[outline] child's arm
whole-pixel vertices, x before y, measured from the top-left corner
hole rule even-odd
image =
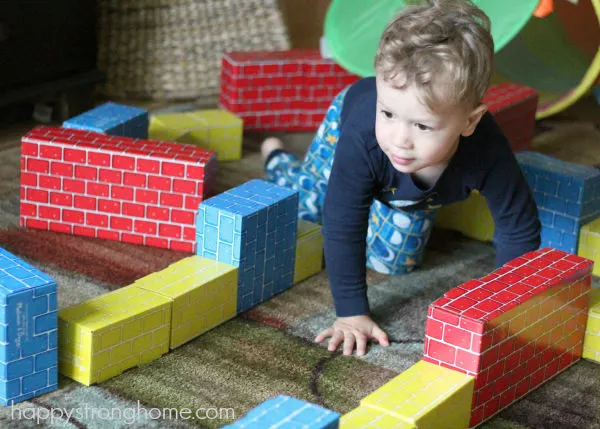
[[[504,140],[502,144],[493,145],[498,148],[494,154],[494,161],[484,176],[479,189],[488,202],[489,208],[495,223],[496,261],[499,266],[525,253],[539,248],[540,242],[541,225],[538,216],[537,206],[527,182],[506,138],[499,132],[496,137]]]
[[[366,290],[366,240],[370,207],[372,203],[375,184],[375,176],[363,139],[355,133],[345,135],[343,130],[338,141],[333,165],[328,184],[323,213],[323,229],[326,267],[329,277],[336,313],[338,319],[332,326],[319,334],[315,341],[321,342],[326,337],[332,337],[329,344],[329,350],[335,350],[340,343],[344,342],[344,354],[351,354],[356,344],[358,355],[364,354],[367,339],[377,339],[382,345],[388,345],[387,336],[369,317],[369,307]]]

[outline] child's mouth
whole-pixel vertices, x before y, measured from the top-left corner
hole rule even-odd
[[[405,158],[392,155],[392,160],[395,164],[400,165],[407,165],[413,162],[414,160],[414,158]]]

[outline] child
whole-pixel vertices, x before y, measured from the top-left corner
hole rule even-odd
[[[358,356],[365,353],[367,341],[374,339],[384,346],[389,345],[387,335],[370,317],[366,289],[366,266],[391,274],[408,272],[418,264],[427,241],[436,209],[441,206],[466,199],[475,188],[486,198],[495,222],[495,239],[498,266],[540,246],[540,227],[535,203],[507,140],[481,101],[489,85],[494,51],[488,17],[468,0],[430,0],[427,4],[406,7],[384,30],[375,59],[376,77],[362,79],[340,93],[334,100],[302,164],[292,155],[284,151],[279,139],[267,139],[262,146],[267,180],[300,190],[299,217],[323,224],[325,259],[337,316],[335,323],[316,336],[316,343],[330,337],[328,349],[333,352],[343,342],[343,354],[350,355],[356,346]]]

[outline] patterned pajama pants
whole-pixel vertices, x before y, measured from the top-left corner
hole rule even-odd
[[[266,180],[276,184],[294,189],[299,191],[299,218],[322,225],[322,210],[329,177],[334,157],[335,147],[339,137],[340,118],[344,97],[347,89],[344,89],[333,101],[311,144],[303,162],[291,154],[284,151],[274,152],[265,165]],[[370,210],[367,238],[367,266],[375,271],[386,274],[401,274],[409,272],[419,265],[431,231],[436,211],[403,211],[374,200]]]

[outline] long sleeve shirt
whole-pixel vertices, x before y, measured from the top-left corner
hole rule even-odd
[[[342,108],[340,134],[328,183],[323,212],[323,229],[326,264],[337,316],[350,316],[370,313],[366,290],[366,241],[369,211],[374,198],[387,205],[408,211],[431,209],[466,199],[473,190],[478,190],[486,199],[495,224],[496,263],[500,265],[539,247],[541,226],[535,201],[507,140],[490,114],[484,115],[471,136],[461,137],[456,152],[434,186],[426,189],[414,181],[411,175],[397,171],[378,145],[375,134],[375,122],[377,93],[374,78],[365,78],[354,84],[346,94]]]

